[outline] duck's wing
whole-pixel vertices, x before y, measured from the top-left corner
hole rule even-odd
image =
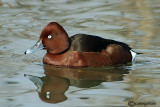
[[[70,36],[71,42],[71,44],[70,49],[74,51],[85,52],[100,52],[104,49],[110,44],[116,44],[120,45],[127,51],[131,50],[132,49],[128,46],[130,45],[125,44],[125,43],[109,39],[106,39],[96,36],[84,34],[77,34],[75,35],[71,37]]]

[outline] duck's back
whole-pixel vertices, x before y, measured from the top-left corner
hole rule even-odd
[[[116,44],[120,45],[127,51],[131,50],[131,48],[126,44],[122,42],[117,41],[109,39],[106,39],[96,36],[84,34],[77,34],[75,35],[69,38],[71,38],[71,45],[70,49],[73,51],[84,52],[100,52],[104,49],[110,44]]]

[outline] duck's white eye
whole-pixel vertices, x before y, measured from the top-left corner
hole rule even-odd
[[[50,35],[48,35],[48,39],[51,39],[53,37]]]

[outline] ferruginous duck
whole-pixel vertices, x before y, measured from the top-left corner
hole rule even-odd
[[[25,54],[27,54],[35,52],[38,50],[45,49],[47,52],[44,57],[43,59],[43,63],[58,66],[79,67],[90,67],[105,66],[109,66],[121,64],[126,64],[133,61],[135,58],[136,54],[133,50],[132,52],[131,48],[125,43],[109,39],[105,39],[97,36],[85,34],[76,34],[70,37],[68,35],[64,28],[59,24],[56,22],[51,22],[45,26],[40,35],[38,42],[32,47],[25,52]]]

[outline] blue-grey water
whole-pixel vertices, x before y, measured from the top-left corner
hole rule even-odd
[[[142,106],[145,102],[147,107],[160,107],[160,45],[160,0],[99,0],[101,1],[93,0],[33,0],[0,0],[0,106],[5,107],[82,107],[110,107],[129,106],[129,105],[137,107]],[[43,27],[51,21],[55,21],[61,24],[66,30],[70,36],[79,33],[84,33],[96,35],[106,38],[118,40],[129,44],[134,50],[143,54],[137,56],[136,62],[131,65],[117,67],[83,68],[59,68],[45,65],[44,67],[41,61],[46,51],[40,51],[36,53],[28,55],[24,55],[24,51],[32,46],[37,41]],[[26,77],[23,76],[27,73]]]

